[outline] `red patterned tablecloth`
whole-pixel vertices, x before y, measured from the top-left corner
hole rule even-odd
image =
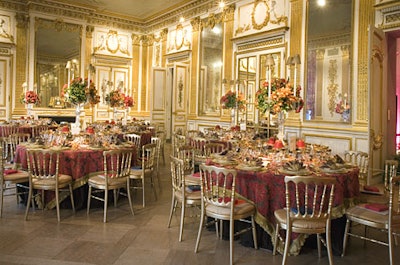
[[[274,211],[285,207],[285,191],[284,176],[273,172],[263,171],[258,172],[250,171],[245,171],[239,170],[236,180],[236,192],[245,198],[255,203],[257,209],[256,222],[270,235],[272,239],[275,231],[275,224]],[[332,212],[333,219],[343,216],[345,210],[349,205],[353,204],[353,200],[360,194],[359,187],[359,181],[358,177],[359,171],[357,167],[345,173],[335,174],[328,174],[325,176],[335,177],[337,180],[337,184],[335,187],[335,195],[333,204],[334,208]],[[298,254],[305,240],[305,236],[294,235],[294,239],[289,253]],[[278,249],[283,249],[282,246],[278,246]]]

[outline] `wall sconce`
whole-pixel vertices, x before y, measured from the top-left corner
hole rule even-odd
[[[268,96],[270,99],[271,95],[271,84],[272,76],[271,70],[275,63],[273,56],[270,54],[269,53],[266,57],[266,61],[265,65],[267,69],[268,83]]]
[[[296,91],[297,73],[297,68],[301,63],[300,55],[298,54],[293,55],[295,56],[289,56],[287,59],[286,64],[288,67],[288,78],[290,81],[290,75],[291,67],[294,66],[294,79],[293,77],[294,94]]]

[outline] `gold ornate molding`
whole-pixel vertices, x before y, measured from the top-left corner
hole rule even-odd
[[[200,17],[196,17],[194,18],[190,21],[191,27],[192,25],[192,29],[193,33],[195,31],[200,31],[201,29],[201,23],[202,25]]]
[[[224,9],[222,15],[222,19],[223,17],[224,22],[233,21],[234,19],[234,15],[235,9],[236,9],[234,4],[232,4],[230,5],[225,8]]]
[[[78,24],[72,24],[64,22],[62,18],[58,18],[55,20],[50,20],[37,17],[35,19],[35,31],[37,31],[39,27],[40,28],[50,29],[54,29],[59,32],[63,31],[72,32],[80,32],[81,35],[82,33],[83,26]]]
[[[86,28],[86,37],[88,38],[92,38],[93,36],[94,28],[95,27],[91,25],[87,25]]]
[[[15,17],[16,19],[17,25],[16,23],[17,28],[27,28],[28,26],[29,20],[29,16],[24,13],[17,13]]]

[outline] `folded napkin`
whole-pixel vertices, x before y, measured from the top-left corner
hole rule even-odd
[[[200,172],[195,172],[197,173],[194,173],[190,176],[200,178]]]
[[[14,169],[5,169],[3,172],[5,175],[14,174],[14,173],[18,173],[18,170]]]
[[[375,192],[379,192],[380,191],[378,187],[374,186],[365,185],[364,188],[365,191]]]
[[[375,203],[371,203],[369,204],[365,204],[364,208],[365,207],[367,209],[379,212],[387,211],[389,208],[388,206],[384,204]]]

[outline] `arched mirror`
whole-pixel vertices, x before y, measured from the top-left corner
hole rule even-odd
[[[35,22],[35,80],[34,80],[36,88],[41,99],[40,107],[60,108],[69,107],[60,98],[63,86],[68,83],[68,79],[79,76],[80,64],[80,55],[82,26],[76,24],[66,23],[61,20],[50,20],[37,18]],[[66,68],[68,61],[73,63],[73,67],[69,74]]]
[[[222,23],[217,23],[211,27],[206,27],[202,29],[201,38],[201,45],[200,60],[201,66],[200,70],[199,95],[199,115],[219,115],[220,110],[221,85],[223,54],[223,28]]]
[[[350,122],[351,118],[352,105],[351,98],[352,93],[351,84],[351,69],[352,47],[351,42],[352,34],[353,0],[307,0],[307,7],[308,14],[307,29],[306,76],[306,100],[304,110],[306,121]]]

